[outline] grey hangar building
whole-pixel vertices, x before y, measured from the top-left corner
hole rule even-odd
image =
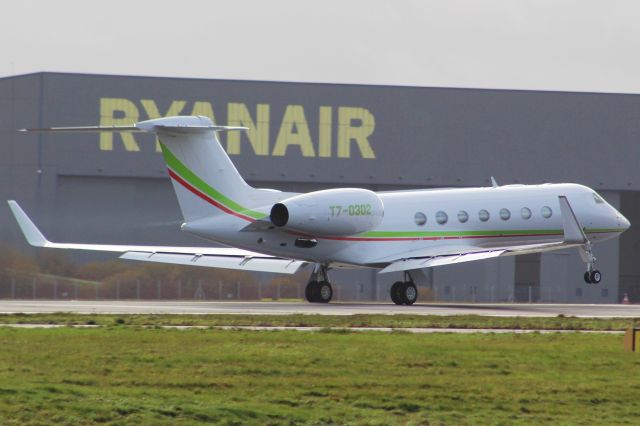
[[[576,249],[487,260],[423,270],[417,284],[430,290],[433,300],[445,302],[502,302],[619,303],[625,295],[633,302],[640,302],[640,95],[618,94],[274,82],[72,74],[45,72],[0,78],[0,142],[2,146],[0,192],[3,200],[16,199],[51,240],[72,242],[195,246],[207,243],[180,232],[181,214],[154,136],[128,133],[81,134],[19,133],[16,129],[53,126],[120,125],[168,115],[205,115],[220,124],[247,126],[249,131],[221,134],[221,142],[242,175],[251,186],[300,192],[339,187],[362,187],[378,191],[423,188],[490,186],[492,175],[500,185],[573,182],[590,186],[627,217],[633,226],[619,238],[593,246],[603,278],[598,286],[583,282],[584,265]],[[389,286],[401,277],[391,274],[379,275],[373,270],[332,270],[332,280],[343,285],[346,300],[387,300]],[[0,243],[29,253],[29,248],[5,203],[0,210]],[[77,262],[116,257],[104,254],[74,253]],[[406,212],[410,221],[416,212]]]

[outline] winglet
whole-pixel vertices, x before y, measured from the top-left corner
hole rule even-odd
[[[44,247],[50,243],[22,209],[17,202],[9,199],[8,204],[29,244],[38,247]]]
[[[493,177],[495,176],[491,176],[490,178],[492,185],[493,189],[494,188],[500,187],[499,186],[495,178]]]
[[[577,243],[581,244],[589,242],[573,211],[566,196],[559,196],[559,201],[563,224],[564,238],[564,243]]]

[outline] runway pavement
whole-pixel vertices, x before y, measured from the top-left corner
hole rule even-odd
[[[104,301],[0,300],[0,313],[44,313],[63,312],[86,313],[122,314],[217,314],[260,315],[314,314],[331,315],[376,314],[454,315],[513,316],[548,317],[560,315],[582,317],[640,317],[640,305],[616,305],[536,304],[418,304],[411,306],[399,306],[389,303],[346,303],[312,304],[304,302],[197,301]]]
[[[165,329],[175,329],[179,330],[202,329],[234,330],[257,331],[288,331],[317,332],[329,330],[337,331],[362,332],[384,332],[388,333],[397,332],[402,332],[414,334],[443,334],[447,333],[462,334],[487,334],[491,333],[496,334],[528,334],[532,333],[549,334],[561,333],[564,334],[573,334],[577,333],[586,334],[624,334],[626,331],[612,330],[560,330],[538,329],[508,329],[486,328],[448,328],[386,327],[329,327],[307,326],[197,326],[172,325],[164,325],[159,327]],[[72,325],[62,324],[0,324],[0,328],[32,329],[41,328],[49,329],[54,328],[101,328],[101,325],[85,325],[76,324]],[[149,326],[154,328],[157,326]]]

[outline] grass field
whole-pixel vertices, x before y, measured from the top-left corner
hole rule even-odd
[[[384,327],[401,328],[405,327],[442,328],[488,328],[511,329],[572,330],[624,330],[635,321],[629,318],[581,318],[560,316],[554,317],[496,317],[472,315],[445,316],[433,315],[412,315],[408,314],[394,315],[306,315],[302,314],[284,315],[232,315],[218,314],[196,315],[158,315],[136,314],[127,315],[56,313],[54,314],[0,314],[0,324],[30,323],[39,324],[83,325],[90,324],[110,326],[115,325],[151,326],[160,325],[237,326],[306,326],[329,327]]]
[[[20,329],[0,328],[0,417],[2,424],[194,424],[206,422],[224,424],[574,424],[637,424],[640,411],[640,355],[622,352],[622,336],[601,334],[495,334],[483,335],[323,332],[306,333],[290,331],[262,332],[207,330],[175,330],[135,327],[112,326],[95,329]]]

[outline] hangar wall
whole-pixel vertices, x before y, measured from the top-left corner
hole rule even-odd
[[[489,176],[494,175],[500,183],[578,182],[593,187],[632,220],[640,214],[640,175],[635,160],[640,155],[640,99],[639,95],[345,85],[135,77],[48,73],[41,73],[0,79],[0,138],[5,154],[0,159],[0,192],[4,199],[17,198],[52,239],[67,241],[196,245],[202,242],[178,232],[179,210],[153,137],[128,134],[18,134],[16,128],[70,125],[118,124],[176,114],[200,114],[214,117],[221,124],[250,126],[248,134],[230,133],[222,141],[243,176],[255,186],[301,191],[341,186],[360,186],[376,190],[489,185]],[[621,239],[596,246],[599,268],[605,273],[601,286],[588,286],[582,282],[583,265],[575,252],[561,252],[532,257],[503,259],[439,268],[424,275],[424,281],[438,300],[585,302],[618,302],[624,291],[640,297],[640,272],[636,265],[638,234],[633,227]],[[399,277],[374,275],[370,272],[343,272],[339,279],[358,283],[354,299],[387,298],[388,287]],[[5,243],[27,249],[6,207],[0,210],[0,239]],[[97,257],[92,254],[77,254],[79,262]]]

